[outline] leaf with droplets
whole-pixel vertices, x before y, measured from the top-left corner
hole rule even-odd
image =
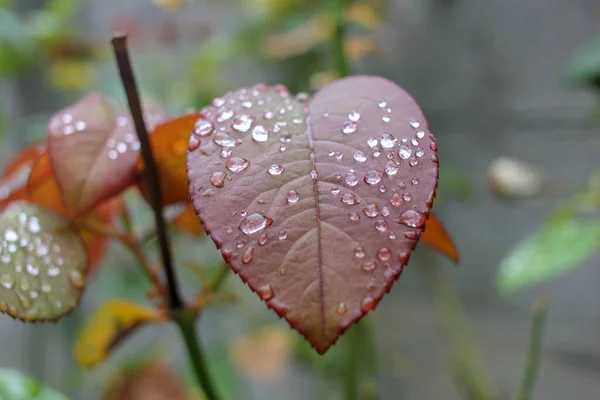
[[[138,160],[140,144],[137,137],[130,117],[120,114],[105,96],[98,94],[89,94],[74,105],[55,114],[51,119],[48,129],[48,151],[56,179],[62,191],[65,204],[70,215],[78,215],[91,209],[101,202],[119,193],[135,181],[135,166]],[[149,130],[162,118],[159,114],[146,113],[145,117]]]
[[[125,300],[113,299],[103,304],[90,319],[80,333],[74,348],[75,359],[82,367],[92,367],[103,361],[117,344],[126,337],[136,328],[145,324],[159,321],[162,317],[158,311]]]
[[[190,135],[199,116],[196,112],[185,116],[170,120],[156,127],[150,136],[153,153],[157,166],[159,178],[163,195],[163,200],[165,204],[172,204],[189,200],[189,191],[187,183],[186,162],[185,154],[189,146],[194,147],[194,141],[189,142]],[[139,183],[140,190],[144,197],[148,199],[145,180]],[[142,174],[144,170],[144,165],[143,160],[140,156],[137,166],[138,174]]]
[[[25,321],[36,321],[55,320],[67,314],[77,306],[85,286],[85,271],[87,263],[86,248],[74,227],[60,215],[46,208],[23,202],[15,202],[8,206],[0,217],[0,311]]]
[[[204,110],[197,124],[207,128],[190,136],[203,150],[188,150],[188,176],[193,204],[204,226],[233,270],[273,309],[309,340],[319,353],[324,353],[351,324],[373,309],[399,276],[422,232],[435,195],[438,174],[437,145],[416,102],[402,89],[386,79],[368,76],[357,76],[336,81],[320,91],[310,101],[304,93],[293,98],[285,87],[259,85],[229,93]]]
[[[460,259],[460,256],[458,250],[453,242],[451,237],[446,230],[444,226],[438,218],[431,212],[426,222],[425,229],[421,237],[421,242],[450,258],[453,262],[458,263]]]

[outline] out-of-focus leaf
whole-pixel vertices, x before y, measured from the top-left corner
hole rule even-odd
[[[150,363],[119,375],[115,382],[114,381],[102,399],[109,400],[194,400],[188,394],[186,389],[182,381],[174,371],[156,360]]]
[[[346,40],[345,45],[345,50],[347,55],[350,60],[355,61],[360,59],[370,54],[374,54],[381,55],[383,50],[377,41],[373,39],[364,37],[357,37]]]
[[[554,214],[548,222],[534,235],[524,240],[514,247],[500,265],[498,280],[498,286],[504,292],[510,292],[557,277],[576,267],[582,262],[600,250],[600,220],[578,220],[573,217],[571,212],[567,209]]]
[[[199,113],[194,113],[165,122],[157,127],[150,136],[151,143],[158,170],[158,173],[165,204],[173,204],[188,201],[189,197],[189,189],[187,183],[186,158],[186,153],[190,136],[199,117]],[[143,176],[144,164],[143,160],[140,156],[137,165],[138,176]],[[144,179],[141,179],[140,186],[140,190],[147,200],[148,196]]]
[[[84,91],[90,89],[95,83],[97,78],[95,66],[92,62],[85,60],[71,59],[67,59],[52,63],[49,70],[50,76],[50,81],[55,88],[64,91]]]
[[[115,222],[120,212],[124,206],[122,198],[118,197],[103,203],[84,217],[76,222],[82,238],[86,246],[88,253],[88,275],[92,275],[99,265],[107,249],[109,240],[108,238],[86,228],[90,224],[99,224],[105,226],[112,226]]]
[[[583,45],[573,54],[567,66],[566,73],[566,77],[568,81],[575,85],[584,86],[588,86],[596,89],[600,89],[600,38],[596,38],[590,42]]]
[[[450,258],[453,262],[458,263],[460,259],[458,251],[450,236],[441,222],[433,213],[430,213],[425,226],[425,229],[421,236],[421,242]]]
[[[291,358],[293,347],[293,337],[290,330],[287,327],[279,324],[262,327],[259,331],[255,332],[250,335],[242,336],[233,342],[229,350],[229,355],[235,365],[247,376],[257,380],[277,380],[281,373],[288,365]]]
[[[125,116],[118,116],[116,109],[105,96],[93,93],[86,96],[74,105],[58,112],[51,119],[48,130],[48,152],[56,179],[62,191],[67,210],[71,216],[77,216],[95,207],[98,203],[119,193],[135,181],[135,164],[137,160],[140,146],[129,118]]]
[[[205,233],[194,210],[190,205],[184,209],[184,211],[177,216],[173,223],[174,226],[194,236],[201,236]]]
[[[279,59],[298,55],[307,52],[316,46],[327,41],[331,37],[334,27],[334,22],[332,18],[327,15],[316,15],[305,23],[292,30],[281,33],[271,34],[265,37],[261,47],[261,53],[268,57]]]
[[[182,8],[186,1],[182,0],[152,0],[153,3],[160,7],[165,9],[169,11],[178,11]]]
[[[157,310],[148,308],[125,300],[112,299],[100,306],[87,322],[80,334],[74,348],[75,359],[83,367],[92,367],[106,359],[112,349],[132,332],[136,328],[146,324],[161,321],[161,315]]]
[[[69,400],[65,396],[49,388],[42,385],[33,379],[17,371],[6,368],[0,368],[0,400]]]
[[[377,14],[375,10],[371,4],[355,2],[351,4],[346,13],[348,20],[357,24],[369,30],[373,30],[377,29],[380,25],[382,21],[381,17]]]
[[[9,10],[0,8],[0,74],[16,75],[25,73],[35,60],[35,54],[36,44],[29,33],[27,24],[13,12]]]
[[[87,259],[86,250],[82,241],[75,228],[61,216],[46,208],[23,202],[15,202],[8,206],[0,218],[0,294],[0,311],[25,321],[36,321],[55,320],[67,314],[77,306],[85,286]]]
[[[193,204],[205,228],[230,266],[266,304],[309,339],[319,353],[324,353],[346,329],[373,309],[401,274],[420,236],[434,200],[438,173],[437,144],[418,105],[404,90],[386,79],[370,76],[354,76],[337,81],[321,90],[310,100],[305,96],[292,97],[286,87],[258,85],[228,93],[203,111],[188,148],[188,177]]]

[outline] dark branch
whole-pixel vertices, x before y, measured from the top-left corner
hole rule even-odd
[[[145,178],[150,197],[155,219],[157,232],[168,288],[169,302],[168,306],[171,311],[176,311],[182,308],[183,304],[180,296],[174,268],[172,262],[171,248],[163,212],[163,204],[156,163],[153,154],[144,120],[142,108],[136,82],[127,47],[127,35],[117,35],[112,38],[112,43],[122,81],[126,94],[129,107],[141,145],[141,151],[145,167]]]

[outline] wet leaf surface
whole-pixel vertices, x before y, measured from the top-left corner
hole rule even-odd
[[[56,179],[62,191],[65,204],[70,215],[78,215],[91,209],[101,202],[119,193],[135,181],[135,168],[139,155],[140,144],[129,116],[119,113],[107,98],[99,94],[89,94],[74,105],[59,112],[52,117],[48,129],[48,151]],[[158,114],[147,112],[144,117],[150,131],[162,117]]]
[[[77,306],[85,286],[87,259],[86,250],[78,233],[72,225],[61,216],[46,208],[23,202],[14,202],[0,216],[0,311],[26,321],[55,320],[67,314]]]
[[[373,309],[399,276],[420,236],[434,198],[438,175],[437,146],[419,107],[409,95],[394,83],[379,77],[356,76],[334,82],[320,91],[310,100],[302,94],[295,98],[283,87],[257,86],[236,91],[214,100],[212,106],[203,110],[190,139],[193,144],[188,151],[188,174],[191,198],[204,226],[231,267],[266,303],[308,339],[319,353],[324,353],[351,324]]]
[[[92,367],[106,359],[112,349],[132,332],[136,328],[145,324],[158,321],[160,317],[158,311],[125,300],[113,299],[101,305],[88,321],[78,337],[74,350],[76,360],[82,367]]]

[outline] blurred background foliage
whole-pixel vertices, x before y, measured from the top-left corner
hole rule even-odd
[[[160,17],[149,23],[129,11],[108,23],[111,31],[128,31],[143,93],[160,102],[170,115],[200,108],[225,91],[266,77],[285,84],[294,92],[313,92],[337,78],[332,68],[331,41],[334,30],[333,2],[313,0],[221,0],[221,7],[235,10],[231,19],[219,19],[221,27],[204,20],[179,23],[171,16],[184,14],[192,7],[197,12],[199,0],[146,0],[154,4]],[[75,0],[22,1],[0,0],[0,82],[17,82],[20,88],[36,85],[57,99],[55,109],[30,107],[19,113],[19,104],[0,108],[0,157],[6,157],[18,147],[44,138],[49,114],[94,89],[121,99],[121,89],[106,36],[92,34],[79,17],[87,2]],[[531,226],[496,265],[498,292],[510,293],[560,277],[593,256],[600,250],[600,173],[592,171],[587,184],[556,182],[544,171],[521,160],[504,158],[488,163],[486,180],[476,182],[462,166],[442,163],[437,209],[452,201],[474,206],[482,195],[491,194],[512,208],[535,202],[549,204],[556,210],[541,218],[540,226]],[[207,311],[218,332],[230,329],[236,334],[213,334],[209,351],[210,365],[225,398],[253,398],[245,392],[250,384],[256,398],[279,398],[250,382],[284,380],[278,394],[295,388],[287,386],[290,378],[281,378],[291,362],[311,380],[316,372],[322,377],[306,391],[320,398],[340,398],[346,379],[359,379],[349,374],[348,364],[359,363],[360,399],[379,399],[381,360],[377,360],[377,336],[368,323],[360,324],[324,357],[318,357],[305,341],[260,311],[249,311],[243,320],[233,322],[218,314],[233,300],[243,304],[252,296],[240,282],[230,280],[226,288],[226,301]],[[193,391],[189,371],[178,362],[181,357],[178,342],[146,331],[133,350],[115,353],[109,362],[94,371],[91,387],[80,387],[86,373],[69,363],[56,382],[76,399],[93,393],[108,400],[165,399],[202,399],[202,394]],[[386,47],[379,39],[393,0],[351,1],[344,16],[348,25],[345,49],[353,65],[367,60],[372,64],[386,58]],[[121,298],[143,303],[149,286],[128,255],[118,248],[109,252],[103,264],[111,267],[100,269],[86,295],[90,299]],[[221,262],[211,243],[174,230],[176,261],[190,291],[213,279]],[[596,38],[574,50],[570,59],[564,59],[563,75],[554,77],[577,89],[589,90],[598,101],[589,108],[591,121],[600,121],[600,38]],[[0,399],[63,399],[14,371],[0,369]],[[44,355],[38,335],[32,332],[25,340],[27,353],[39,351],[27,362],[29,372],[39,377],[46,376]],[[152,221],[149,209],[135,192],[127,200],[135,224],[142,232]],[[64,341],[72,344],[84,320],[85,311],[77,312],[58,327]],[[416,361],[408,357],[397,360],[388,374],[405,377],[413,375]],[[360,353],[351,352],[358,359],[348,359],[347,347],[360,346]],[[589,161],[596,170],[599,159]],[[460,237],[461,229],[451,232]]]

